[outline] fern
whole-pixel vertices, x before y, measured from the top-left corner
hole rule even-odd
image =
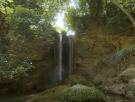
[[[111,60],[112,63],[118,63],[118,64],[122,62],[127,59],[135,53],[135,46],[133,46],[133,47],[121,49],[121,50],[112,55]]]
[[[81,102],[89,100],[89,101],[96,102],[108,102],[109,100],[102,92],[93,87],[83,86],[85,85],[76,84],[78,85],[75,85],[71,87],[64,90],[63,91],[61,94],[60,96],[59,94],[59,99],[63,101],[72,102]]]

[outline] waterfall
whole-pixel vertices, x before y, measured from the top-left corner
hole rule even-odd
[[[57,37],[56,45],[57,45],[55,49],[56,49],[55,57],[56,65],[53,73],[53,77],[52,79],[53,83],[57,83],[62,82],[66,77],[67,79],[68,75],[72,74],[74,70],[74,40],[73,36],[66,36],[66,35],[64,36],[63,34],[59,33]]]
[[[58,49],[59,49],[58,62],[58,80],[61,81],[63,80],[62,73],[63,69],[62,66],[63,68],[62,63],[62,56],[63,58],[62,53],[62,48],[63,50],[62,45],[62,35],[63,34],[59,33],[59,45],[58,43],[59,47]]]
[[[72,36],[69,36],[69,74],[72,74],[74,69],[73,70],[74,64],[73,65],[74,59],[73,61],[74,58],[74,53],[73,55],[74,49],[74,44]]]

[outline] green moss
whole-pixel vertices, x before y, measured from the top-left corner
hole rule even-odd
[[[60,98],[58,99],[62,101],[73,102],[81,102],[88,101],[92,102],[90,101],[95,102],[109,102],[109,99],[100,91],[93,87],[89,87],[82,85],[76,84],[78,85],[75,85],[71,87],[64,89],[61,94],[59,94],[58,98]]]
[[[57,98],[60,94],[61,93],[63,92],[61,91],[65,89],[70,86],[64,85],[66,86],[62,85],[60,86],[58,86],[44,91],[38,94],[33,95],[28,97],[26,102],[52,102],[57,101],[58,98]]]
[[[77,84],[71,87],[72,86],[58,86],[58,87],[47,90],[37,95],[35,95],[31,97],[30,96],[26,102],[57,102],[55,101],[60,102],[87,102],[85,101],[92,102],[110,102],[107,96],[106,96],[100,91],[94,87],[90,87],[79,84]]]
[[[46,102],[47,101],[47,97],[45,96],[41,96],[37,95],[39,96],[34,96],[27,100],[26,102]]]
[[[132,102],[135,102],[135,84],[134,82],[131,88],[132,94]]]
[[[67,78],[66,83],[73,85],[78,84],[83,84],[87,85],[88,82],[87,81],[83,76],[79,75],[71,75]]]

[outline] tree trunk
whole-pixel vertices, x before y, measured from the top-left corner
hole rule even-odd
[[[120,10],[121,8],[121,10],[125,15],[126,13],[127,18],[128,17],[132,24],[135,30],[135,20],[131,14],[125,9],[121,6],[120,7],[119,2],[118,4],[116,0],[113,0],[112,3],[118,7]]]

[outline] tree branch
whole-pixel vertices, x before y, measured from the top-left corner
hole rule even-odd
[[[120,9],[121,9],[122,12],[128,17],[132,24],[135,29],[135,20],[131,14],[119,4],[116,0],[112,0],[112,3],[118,7]]]

